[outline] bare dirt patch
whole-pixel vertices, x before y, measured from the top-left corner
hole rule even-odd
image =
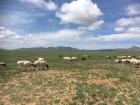
[[[114,87],[115,85],[113,82],[120,80],[117,78],[110,78],[108,79],[92,79],[87,81],[87,84],[92,85],[92,84],[99,85],[104,85],[110,87]]]
[[[96,74],[110,74],[111,72],[112,71],[104,70],[93,70],[95,71],[91,70],[93,71],[89,71],[89,73],[92,72]]]

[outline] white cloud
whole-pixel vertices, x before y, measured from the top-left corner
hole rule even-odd
[[[140,13],[140,4],[131,4],[127,7],[126,11],[128,16],[139,15]]]
[[[87,37],[87,41],[94,42],[111,42],[122,41],[135,40],[140,39],[140,34],[134,33],[119,33],[121,34],[117,34],[105,35],[96,37],[88,38]]]
[[[22,37],[15,32],[12,31],[4,27],[0,27],[0,48],[6,48],[10,49],[15,47],[16,46],[17,47],[21,42],[22,44]]]
[[[124,26],[135,25],[140,24],[140,17],[136,17],[132,18],[122,18],[118,20],[117,20],[116,24],[119,26]]]
[[[131,27],[129,28],[128,28],[127,32],[130,33],[135,33],[140,34],[140,27]]]
[[[140,4],[139,3],[137,4],[132,4],[128,5],[128,7],[126,9],[126,14],[131,17],[127,18],[121,18],[116,21],[116,28],[114,30],[117,32],[128,32],[132,31],[132,29],[134,30],[134,28],[131,28],[132,27],[138,27],[140,24],[140,16],[135,16],[140,14],[140,10],[139,12],[140,8]],[[128,31],[125,30],[126,28],[127,30]]]
[[[134,40],[139,40],[140,38],[140,27],[129,27],[125,32],[117,34],[103,35],[102,35],[95,37],[86,38],[87,41],[92,42],[114,42],[123,41],[121,42],[125,41],[129,42],[131,39],[131,41]],[[120,30],[123,30],[121,28],[120,26]]]
[[[47,46],[48,44],[53,45],[54,43],[66,41],[72,41],[76,40],[75,41],[79,40],[83,32],[84,31],[76,30],[65,29],[54,32],[46,33],[34,33],[26,35],[18,35],[17,33],[10,30],[4,27],[0,27],[0,48],[11,49],[15,48],[30,47],[34,47]]]
[[[47,2],[44,0],[21,0],[19,1],[24,2],[32,5],[33,6],[44,9],[45,10],[56,10],[57,9],[57,5],[52,1],[50,0]]]
[[[89,29],[87,30],[93,30],[93,31],[100,28],[101,26],[104,22],[103,20],[100,20],[88,26],[82,26],[78,27],[78,29],[83,30]]]
[[[16,37],[16,33],[9,30],[4,27],[0,27],[0,39],[15,38]]]
[[[48,9],[49,10],[53,10],[57,9],[57,5],[55,3],[51,1],[49,1],[46,5],[46,6]]]
[[[133,20],[130,18],[131,19],[124,18],[120,18],[122,19],[117,20],[117,25],[122,26],[126,26],[132,24],[133,24]]]
[[[126,30],[122,27],[116,27],[114,30],[117,32],[124,32]]]
[[[103,14],[99,8],[98,8],[97,4],[91,2],[93,1],[90,0],[78,0],[74,1],[70,2],[72,3],[67,3],[63,4],[59,12],[55,13],[57,14],[55,15],[61,19],[61,23],[66,23],[64,24],[71,23],[78,24],[80,25],[80,29],[85,29],[94,30],[101,26],[101,23],[102,25],[104,21],[103,20],[99,20],[99,17],[103,15]]]
[[[54,41],[67,40],[74,40],[79,39],[80,36],[82,32],[77,30],[72,30],[64,29],[57,32],[49,33],[45,33],[39,34],[42,36],[40,36],[42,40],[50,41]]]

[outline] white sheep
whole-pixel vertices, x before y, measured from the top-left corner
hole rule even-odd
[[[38,70],[42,70],[50,68],[49,67],[49,66],[46,61],[40,61],[38,60],[34,62],[34,64]]]
[[[131,59],[131,56],[127,56],[128,59]]]
[[[132,60],[131,58],[131,63],[133,66],[134,67],[139,67],[140,65],[140,60],[138,60],[134,58]]]
[[[106,56],[106,58],[111,58],[111,56]]]
[[[7,66],[5,62],[0,62],[0,67],[1,69],[5,69]]]
[[[79,59],[76,57],[71,57],[72,62],[73,61],[77,61]]]
[[[134,65],[132,64],[138,59],[132,58],[131,57],[130,64]]]
[[[33,66],[34,68],[35,66],[31,61],[17,61],[18,69],[21,70],[31,70]]]
[[[89,55],[84,55],[85,58],[89,57],[87,56]]]
[[[63,60],[66,61],[71,61],[73,59],[70,57],[63,57]]]
[[[127,58],[127,56],[117,56],[118,59],[123,59]]]
[[[38,58],[38,61],[45,61],[44,58]]]
[[[122,62],[118,59],[115,59],[114,62],[116,63],[120,63]]]
[[[131,63],[131,59],[122,59],[121,62],[125,64],[130,64]]]

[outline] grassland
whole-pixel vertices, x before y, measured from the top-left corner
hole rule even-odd
[[[98,51],[99,52],[93,51],[84,51],[62,52],[44,52],[36,51],[38,52],[26,51],[0,51],[0,61],[3,61],[7,63],[7,67],[6,70],[0,69],[0,105],[140,105],[140,68],[134,68],[129,65],[115,64],[112,59],[104,58],[108,55],[112,56],[123,55],[139,55],[139,53],[129,52],[118,52],[108,51],[104,52]],[[49,64],[50,68],[49,70],[35,71],[34,70],[30,71],[17,71],[16,60],[26,60],[35,61],[39,57],[43,57],[47,59]],[[78,60],[80,61],[65,62],[59,57],[60,55],[65,56],[76,56],[80,58],[85,54],[90,56],[84,61]]]

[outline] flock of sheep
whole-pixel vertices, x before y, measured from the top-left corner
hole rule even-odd
[[[19,61],[17,61],[17,67],[18,65],[17,69],[20,70],[30,70],[34,69],[41,70],[49,69],[49,65],[47,63],[44,59],[45,58],[38,58],[38,60],[37,60],[33,63],[30,61],[25,60]],[[4,67],[5,69],[7,66],[5,62],[4,62],[0,62],[0,66]]]
[[[115,63],[121,63],[126,64],[130,64],[134,67],[140,67],[140,60],[137,59],[130,56],[117,56],[117,59],[114,60]]]
[[[38,70],[42,70],[49,69],[49,65],[48,64],[45,60],[44,58],[39,58],[33,63],[30,61],[25,60],[19,61],[17,61],[17,69],[20,70],[36,70],[34,69]],[[63,57],[62,59],[65,61],[75,61],[79,60],[78,57]],[[5,69],[7,66],[5,62],[4,62],[0,62],[0,66],[4,67]],[[85,56],[81,58],[81,60],[85,60],[88,56],[87,55],[83,55]]]
[[[38,60],[33,63],[30,61],[17,61],[18,69],[21,70],[31,70],[32,68],[35,69],[36,68],[38,70],[42,70],[49,69],[49,65],[47,63],[44,59],[45,58],[38,58]]]
[[[33,63],[30,61],[17,61],[17,69],[20,70],[31,70],[33,69],[36,70],[34,69],[38,70],[42,70],[49,69],[49,65],[48,64],[45,60],[44,58],[39,58]],[[115,63],[130,64],[134,67],[140,67],[140,60],[137,59],[133,57],[129,56],[115,56],[116,59],[114,61]],[[62,59],[65,61],[77,61],[80,59],[77,57],[63,57]],[[7,65],[5,64],[7,63],[2,62],[0,62],[0,66],[4,67],[5,69]],[[83,60],[87,60],[85,59],[89,56],[87,55],[85,55],[81,58],[82,62]],[[111,56],[106,56],[106,58],[111,58]]]
[[[80,59],[77,57],[63,57],[63,60],[66,61],[78,61]],[[87,59],[87,57],[90,57],[88,55],[84,55],[81,59],[83,61]]]

